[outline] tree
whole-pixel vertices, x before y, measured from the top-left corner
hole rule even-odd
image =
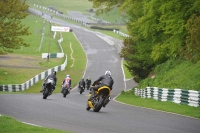
[[[115,7],[121,7],[123,4],[125,0],[87,0],[93,3],[93,7],[96,8],[97,8],[97,12],[96,13],[97,15],[103,13],[105,13],[109,11]]]
[[[200,12],[199,8],[200,4],[199,0],[193,0],[195,1],[187,0],[182,1],[178,0],[167,0],[169,1],[163,0],[126,0],[124,3],[127,13],[130,18],[129,22],[127,24],[127,28],[129,31],[129,35],[132,36],[131,43],[127,44],[126,45],[127,41],[124,42],[124,46],[120,56],[126,58],[130,57],[127,67],[133,76],[137,76],[139,79],[143,79],[145,75],[148,76],[148,68],[151,71],[155,66],[165,62],[170,59],[175,58],[179,58],[184,51],[182,50],[185,46],[187,32],[186,27],[186,23],[187,21],[193,13],[199,14]],[[193,20],[196,26],[193,30],[193,32],[195,28],[197,29],[198,19]],[[197,34],[198,30],[194,31],[196,36],[193,35],[193,37],[199,38]],[[138,69],[144,72],[142,76],[141,73],[137,73]],[[191,36],[187,38],[191,41]],[[198,43],[192,45],[196,47]],[[130,48],[134,49],[134,53]],[[198,53],[197,48],[195,53]],[[127,45],[133,45],[128,47]],[[133,65],[136,66],[138,67],[133,67]],[[197,39],[195,41],[197,42]]]
[[[30,45],[24,42],[24,39],[20,38],[24,35],[28,35],[30,34],[28,31],[28,27],[27,27],[21,23],[21,20],[25,18],[28,14],[27,12],[28,6],[25,2],[25,0],[1,0],[0,3],[0,54],[4,54],[13,52],[13,49],[18,49],[22,46],[24,46],[26,47]]]
[[[200,16],[198,16],[195,14],[194,13],[188,21],[187,20],[186,28],[189,34],[186,38],[185,55],[186,59],[188,59],[192,61],[192,62],[196,62],[196,61],[200,60]]]
[[[182,58],[182,54],[183,56],[187,50],[190,50],[190,55],[193,54],[192,57],[200,57],[200,56],[196,56],[200,51],[198,48],[194,49],[195,46],[199,46],[199,18],[192,18],[191,17],[192,14],[197,14],[195,15],[200,16],[200,9],[199,11],[200,4],[199,0],[160,0],[116,0],[112,1],[108,0],[88,0],[93,2],[93,4],[105,11],[107,9],[117,6],[121,9],[125,10],[127,15],[129,16],[129,20],[127,23],[127,28],[131,37],[132,38],[125,39],[123,48],[120,55],[127,60],[127,68],[131,73],[133,77],[137,77],[138,81],[147,77],[151,71],[155,66],[163,63],[170,59]],[[193,22],[188,21],[190,17]],[[186,26],[187,20],[188,22],[187,28],[186,30]],[[191,54],[191,47],[193,50]],[[187,29],[189,30],[189,34],[187,30]],[[187,36],[187,41],[185,40]]]

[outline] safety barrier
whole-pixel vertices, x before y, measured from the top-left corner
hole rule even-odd
[[[90,23],[89,22],[85,22],[82,20],[81,20],[67,16],[61,13],[58,12],[60,11],[55,10],[42,6],[35,4],[34,3],[34,7],[41,8],[39,9],[45,10],[49,12],[55,13],[55,15],[56,15],[65,19],[66,19],[76,22],[80,23],[84,26],[87,27],[91,27]],[[124,37],[130,37],[130,36],[122,32],[115,30],[113,30],[113,32],[120,35]],[[102,20],[101,21],[101,22],[106,24],[111,23],[103,20]],[[93,17],[90,18],[93,20],[99,21],[101,19],[97,19]]]
[[[49,58],[63,58],[64,57],[64,53],[42,53],[42,58],[48,58],[48,54],[49,56]]]
[[[200,91],[189,90],[177,89],[157,88],[159,87],[148,87],[144,89],[139,89],[135,88],[134,90],[134,94],[143,98],[152,98],[161,101],[171,101],[178,104],[186,104],[190,106],[199,107],[200,105]]]
[[[63,64],[55,67],[53,68],[51,68],[37,75],[24,83],[20,84],[12,84],[4,85],[0,85],[0,91],[15,92],[19,91],[23,91],[27,89],[32,86],[39,81],[45,78],[54,71],[56,71],[56,72],[65,70],[65,68],[67,64],[67,56],[66,54],[66,58]]]

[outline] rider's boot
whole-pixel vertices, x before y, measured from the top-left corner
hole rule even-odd
[[[91,95],[89,99],[87,100],[92,101],[95,97],[95,92],[93,91],[91,91]]]
[[[50,96],[52,94],[55,89],[54,87],[50,93]]]
[[[44,86],[42,86],[42,90],[39,91],[42,92],[44,91]]]
[[[110,95],[107,99],[106,97],[105,104],[104,103],[103,107],[107,107],[106,106],[109,102],[111,99]]]

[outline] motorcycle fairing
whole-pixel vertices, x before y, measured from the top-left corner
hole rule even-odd
[[[98,89],[97,94],[100,92],[105,93],[109,96],[111,92],[111,89],[107,86],[103,86],[99,88]]]

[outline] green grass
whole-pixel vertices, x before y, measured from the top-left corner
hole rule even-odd
[[[164,102],[158,101],[154,99],[150,98],[142,98],[133,94],[133,90],[126,92],[123,91],[116,99],[118,101],[132,105],[142,107],[154,109],[163,111],[168,112],[179,114],[196,118],[200,118],[200,108],[198,107],[194,107],[186,105],[181,105],[168,101]]]
[[[98,15],[99,16],[96,15],[93,17],[97,18],[102,19],[115,24],[121,24],[119,25],[124,24],[125,24],[125,22],[127,18],[127,16],[126,16],[122,13],[124,12],[118,9],[119,8],[115,8],[110,11],[110,12]]]
[[[52,0],[46,1],[48,0],[43,0],[40,2],[39,2],[35,0],[27,0],[27,3],[31,6],[29,7],[35,8],[42,11],[47,12],[47,11],[33,6],[34,4],[34,3],[42,6],[47,7],[50,5],[54,5],[59,11],[63,11],[64,15],[67,15],[67,11],[79,11],[83,13],[84,14],[88,14],[92,15],[93,13],[88,12],[87,10],[92,8],[92,3],[87,0],[78,0],[67,2],[65,1],[67,0],[61,0],[58,2],[56,2]],[[123,20],[125,20],[125,18],[122,18],[122,11],[120,11],[116,8],[112,10],[108,13],[105,13],[98,16],[93,16],[97,18],[102,18],[107,21],[110,22],[114,23],[116,25],[107,26],[103,25],[105,26],[99,25],[99,26],[103,27],[116,28],[120,30],[122,32],[126,34],[128,34],[128,32],[126,26],[123,24],[116,23],[116,20],[124,23]],[[98,31],[99,31],[105,34],[122,40],[123,38],[123,37],[111,31],[95,30]],[[71,23],[80,25],[82,24],[69,20],[65,19],[61,19]],[[56,16],[54,13],[49,12],[53,17],[58,18],[60,19],[61,17]],[[80,3],[84,3],[82,7],[82,4],[80,7]],[[94,30],[92,29],[88,28],[91,30]],[[67,3],[69,4],[64,4]]]
[[[28,26],[29,26],[29,30],[31,33],[31,35],[22,37],[30,46],[28,47],[23,47],[20,49],[14,51],[14,53],[21,54],[31,55],[41,56],[42,53],[47,53],[48,51],[52,53],[55,53],[60,52],[59,48],[57,44],[58,37],[58,35],[56,39],[52,38],[53,34],[50,30],[50,26],[51,26],[49,22],[37,16],[31,14],[22,21],[22,23]],[[42,35],[43,32],[41,31],[44,31],[44,38],[41,49],[39,51]],[[53,25],[55,25],[54,23]]]
[[[200,81],[199,79],[200,75],[199,71],[200,65],[200,61],[194,64],[188,61],[174,60],[170,60],[165,63],[158,66],[157,66],[152,74],[153,75],[156,77],[152,78],[148,78],[142,81],[138,86],[138,88],[143,88],[147,87],[148,84],[153,87],[166,88],[172,89],[177,88],[187,90],[193,90],[200,91]]]
[[[49,128],[34,126],[22,123],[9,116],[5,116],[3,115],[1,116],[0,117],[0,132],[3,133],[39,133],[37,132],[44,133],[69,133],[69,132],[53,129]]]
[[[90,14],[89,13],[87,10],[92,8],[92,3],[87,0],[59,0],[59,2],[54,0],[39,0],[41,1],[35,0],[26,0],[26,1],[29,5],[31,8],[35,4],[46,7],[52,6],[59,10],[60,11],[61,11],[65,14],[67,14],[67,11],[79,11],[86,14]]]
[[[11,55],[13,56],[11,57],[16,57],[16,59],[10,61],[10,63],[8,59],[5,63],[1,59],[1,64],[4,64],[2,63],[13,66],[18,66],[15,64],[21,64],[17,67],[13,67],[15,68],[9,67],[8,68],[2,67],[0,69],[0,84],[20,84],[25,82],[40,73],[59,64],[59,65],[63,63],[65,59],[53,59],[49,62],[48,63],[46,59],[41,58],[42,53],[48,53],[48,51],[52,53],[55,53],[60,52],[58,47],[57,42],[58,39],[54,39],[51,37],[49,37],[49,32],[52,37],[52,33],[48,31],[50,31],[50,27],[49,23],[46,23],[44,27],[44,19],[41,18],[33,15],[29,15],[27,18],[22,21],[24,25],[30,26],[29,31],[31,35],[21,37],[31,46],[27,47],[23,47],[20,49],[14,50],[14,51]],[[45,26],[43,45],[42,43],[41,51],[38,50],[39,48],[42,35],[42,31],[41,31]],[[32,68],[27,68],[27,66],[30,67],[37,67],[37,69]],[[23,66],[26,68],[21,68],[19,67]],[[49,51],[49,47],[50,45],[50,49]]]
[[[30,43],[31,46],[26,48],[24,47],[18,50],[14,50],[14,54],[36,59],[35,66],[41,67],[41,70],[33,69],[25,69],[24,70],[8,68],[4,69],[0,68],[0,84],[5,83],[21,83],[27,80],[49,68],[62,64],[64,61],[64,59],[50,59],[50,63],[45,59],[41,59],[41,53],[48,52],[48,47],[50,43],[50,52],[58,52],[57,41],[56,39],[49,38],[49,29],[50,25],[46,22],[45,34],[45,38],[40,53],[38,50],[40,44],[41,36],[41,30],[44,26],[43,19],[36,16],[31,15],[22,22],[29,26],[32,35],[28,37],[24,37],[25,41]],[[64,42],[63,40],[62,44],[64,51],[68,56],[68,64],[65,70],[57,73],[58,83],[56,89],[53,93],[60,93],[61,87],[61,83],[64,78],[66,74],[70,74],[72,79],[72,87],[76,86],[78,82],[81,78],[83,76],[86,64],[86,56],[81,46],[77,40],[72,33],[63,33]],[[133,95],[133,92],[124,92],[116,98],[116,100],[133,105],[137,106],[150,108],[180,114],[189,116],[197,118],[200,118],[200,109],[198,108],[185,105],[180,105],[170,102],[163,102],[157,101],[153,99],[144,99],[137,96]],[[171,72],[174,76],[167,75],[166,70],[169,70],[169,66],[173,67],[173,65],[169,63],[167,67],[162,66],[155,71],[157,75],[156,79],[152,80],[147,78],[147,81],[141,82],[140,87],[146,87],[147,83],[151,82],[151,85],[156,86],[167,87],[163,82],[170,81],[170,77],[171,79],[181,78],[179,82],[188,79],[187,76],[192,78],[189,85],[198,86],[199,81],[199,75],[194,73],[194,72],[198,72],[199,65],[195,65],[193,68],[192,65],[184,65]],[[30,132],[36,131],[41,132],[49,132],[56,133],[63,132],[58,130],[37,127],[26,125],[16,121],[9,117],[4,118],[1,115],[0,124],[1,127],[0,132],[23,132],[21,131]],[[38,1],[34,0],[26,0],[33,6],[34,2],[35,3],[42,6],[41,2],[46,7],[53,5],[61,11],[65,14],[66,10],[76,10],[81,11],[87,13],[86,9],[88,9],[91,7],[82,7],[79,0],[79,5],[72,5],[78,1],[70,1],[70,2],[63,0],[56,2],[53,0],[48,0],[49,4],[46,4],[47,0]],[[39,93],[43,80],[41,80],[33,86],[26,90],[22,92],[12,92],[12,94],[25,93]],[[116,38],[123,39],[123,38],[113,32],[109,32],[100,30],[96,30],[94,31],[102,32],[107,35],[109,35]],[[71,51],[69,47],[71,42],[74,53],[73,57],[75,60],[74,65],[72,68],[73,61],[70,57]],[[124,67],[125,74],[127,79],[132,77],[126,68]],[[180,73],[186,74],[185,76],[181,77]],[[4,94],[9,94],[11,93],[5,92],[0,92]],[[88,0],[82,0],[81,2],[85,2]],[[164,77],[159,76],[159,71],[162,76]],[[185,72],[193,72],[189,74]],[[163,78],[168,76],[168,79]],[[70,22],[69,19],[65,21]],[[174,85],[179,83],[173,83]]]

